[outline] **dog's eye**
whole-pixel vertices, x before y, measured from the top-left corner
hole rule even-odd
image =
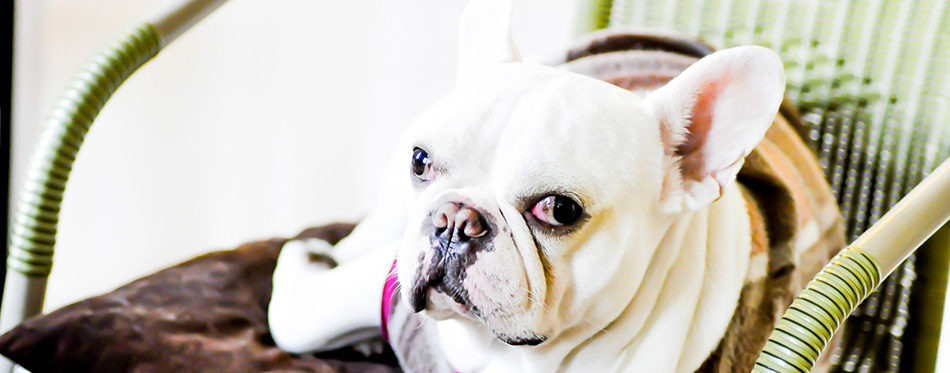
[[[537,202],[530,212],[539,220],[543,222],[555,226],[574,224],[581,217],[581,208],[577,203],[568,197],[557,195],[552,195],[544,198]]]
[[[412,156],[411,169],[412,173],[418,178],[423,181],[427,181],[434,178],[434,174],[429,156],[427,152],[419,148],[415,148]]]

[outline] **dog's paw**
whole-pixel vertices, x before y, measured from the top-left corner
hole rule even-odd
[[[296,268],[317,269],[331,269],[336,267],[338,263],[332,254],[333,246],[324,240],[313,238],[292,240],[285,243],[280,254],[279,261],[280,265],[292,266]]]

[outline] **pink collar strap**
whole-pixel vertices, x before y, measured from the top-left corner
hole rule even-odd
[[[381,331],[383,339],[389,344],[388,325],[392,309],[392,305],[396,290],[399,284],[396,268],[396,261],[395,259],[387,277],[383,290],[381,308]]]
[[[390,270],[385,283],[382,296],[381,309],[381,330],[382,336],[385,342],[391,345],[388,332],[388,324],[391,316],[393,299],[399,285],[396,267],[396,261],[395,259]],[[453,369],[453,372],[457,373],[459,372]]]

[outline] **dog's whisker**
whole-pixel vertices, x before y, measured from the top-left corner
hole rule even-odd
[[[591,325],[592,326],[597,327],[597,324],[596,324],[587,318],[583,318],[581,322],[585,322]],[[598,328],[598,332],[602,332],[606,334],[611,334],[611,332],[606,329],[606,325],[605,327],[602,327]]]
[[[521,290],[524,290],[526,293],[530,302],[541,305],[543,311],[546,312],[550,311],[550,306],[545,303],[537,300],[535,296],[533,291],[524,286],[521,286]]]

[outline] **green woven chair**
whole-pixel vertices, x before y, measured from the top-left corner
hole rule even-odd
[[[797,104],[808,127],[806,134],[837,198],[847,229],[848,240],[853,242],[950,154],[950,3],[944,0],[641,0],[591,1],[581,29],[587,31],[613,27],[658,28],[696,35],[715,47],[757,44],[778,51],[786,65],[787,96]],[[933,371],[946,285],[948,262],[946,232],[931,241],[928,248],[909,258],[853,314],[842,345],[835,353],[836,371]],[[884,238],[882,244],[900,246]],[[943,194],[950,194],[950,189],[942,187]]]
[[[627,0],[582,0],[578,31],[585,32],[610,27],[645,27],[672,30],[700,37],[715,47],[756,44],[772,48],[785,60],[789,98],[798,104],[808,127],[802,135],[810,140],[841,207],[852,245],[840,253],[793,303],[757,362],[757,371],[807,372],[833,332],[854,309],[843,345],[834,353],[837,371],[933,371],[947,279],[950,232],[945,229],[928,242],[927,247],[897,266],[950,216],[950,162],[937,167],[950,153],[950,5],[944,0]],[[60,205],[72,164],[92,123],[110,96],[134,71],[225,0],[175,0],[173,5],[131,28],[91,59],[81,70],[52,114],[30,168],[12,225],[0,328],[4,332],[41,310],[55,244]]]

